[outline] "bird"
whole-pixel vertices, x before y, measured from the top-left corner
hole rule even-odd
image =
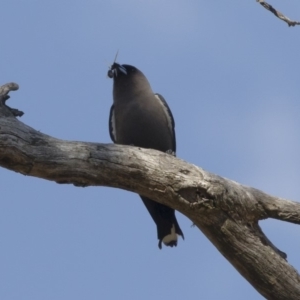
[[[109,119],[109,131],[111,139],[114,143],[124,145],[132,145],[138,147],[158,150],[175,156],[176,148],[175,125],[174,119],[171,111],[165,99],[159,94],[153,92],[149,82],[143,73],[137,68],[131,65],[117,63],[114,61],[107,73],[108,77],[113,79],[113,103],[110,110]],[[183,233],[177,221],[174,209],[154,201],[141,195],[140,196],[157,227],[157,237],[159,241],[158,246],[161,250],[162,244],[172,247],[177,246],[178,235],[184,239]]]

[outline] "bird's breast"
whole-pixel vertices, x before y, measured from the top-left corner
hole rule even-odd
[[[162,151],[173,150],[172,140],[173,141],[172,131],[170,129],[170,124],[168,124],[168,120],[160,104],[153,101],[154,103],[145,102],[139,101],[141,102],[135,102],[117,105],[115,103],[115,122],[117,137],[117,143],[121,144],[132,145],[140,147],[154,149]]]

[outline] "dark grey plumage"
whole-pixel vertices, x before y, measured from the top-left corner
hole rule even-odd
[[[114,63],[108,72],[108,76],[113,79],[113,104],[110,111],[109,122],[109,129],[111,138],[116,144],[132,145],[145,148],[149,148],[171,153],[175,155],[176,149],[175,124],[172,114],[164,98],[158,94],[154,94],[148,81],[142,72],[133,66]],[[177,235],[184,237],[176,219],[175,210],[142,196],[141,197],[145,205],[157,226],[157,233],[159,241],[159,249],[162,243],[170,247],[177,246]]]

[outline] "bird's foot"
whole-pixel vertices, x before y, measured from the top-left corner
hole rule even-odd
[[[176,153],[172,150],[170,149],[166,151],[166,153],[171,155],[176,156]]]

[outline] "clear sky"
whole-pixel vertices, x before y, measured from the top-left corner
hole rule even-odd
[[[254,0],[216,1],[142,0],[96,0],[78,1],[1,0],[0,84],[14,81],[20,85],[20,90],[11,94],[10,105],[24,111],[21,121],[46,134],[67,140],[109,143],[108,117],[112,99],[112,82],[105,74],[119,49],[118,63],[135,65],[147,76],[155,92],[161,93],[168,102],[175,118],[176,126],[178,156],[209,171],[274,195],[298,201],[300,197],[300,122],[299,39],[300,27],[291,28],[264,9]],[[137,195],[121,190],[99,187],[79,188],[25,176],[0,168],[0,300],[131,299],[231,299],[263,299],[239,274],[189,220],[178,213],[178,219],[185,236],[176,249],[157,249],[156,227]],[[288,254],[288,261],[300,270],[300,226],[268,220],[260,223],[265,232],[277,247]],[[292,19],[300,19],[300,1],[269,1]]]

